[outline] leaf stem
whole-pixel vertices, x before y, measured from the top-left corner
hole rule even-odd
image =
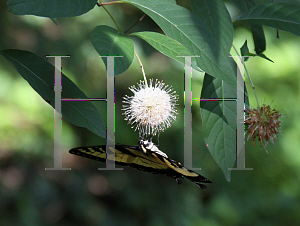
[[[140,64],[142,71],[145,83],[146,87],[148,87],[147,81],[143,66],[141,61],[137,53],[136,52],[135,50],[134,52]]]
[[[97,3],[98,6],[101,7],[101,5],[111,18],[115,24],[119,31],[120,32],[124,34],[124,33],[119,26],[116,21],[111,14],[106,8],[104,5],[108,5],[116,3],[120,3],[118,2],[112,2],[106,3],[102,3],[102,0],[100,0],[100,4]]]
[[[251,83],[252,87],[253,90],[255,95],[258,107],[258,109],[260,109],[259,104],[258,98],[256,92],[255,87],[253,83],[249,73],[246,67],[246,65],[244,65],[245,70],[248,77]],[[233,47],[238,56],[241,57],[238,52],[235,46],[232,44]]]
[[[111,2],[104,2],[103,4],[102,0],[100,0],[100,3],[97,2],[97,6],[100,7],[104,5],[109,5],[119,3],[123,3],[119,1]]]
[[[140,22],[142,21],[146,14],[144,14],[138,21],[129,28],[124,32],[126,34],[128,32]]]
[[[113,17],[105,7],[104,5],[108,5],[118,3],[123,3],[119,1],[118,1],[106,3],[103,3],[102,0],[100,0],[100,4],[98,3],[96,4],[100,7],[102,6],[111,18],[117,27],[119,31],[123,34],[124,34],[124,33],[119,26]],[[134,52],[140,64],[142,71],[144,79],[146,86],[147,88],[148,86],[147,81],[143,66],[141,61],[137,53],[136,52],[135,50]],[[139,19],[140,20],[136,23],[125,32],[126,33],[128,31],[144,18],[146,14],[145,14]]]

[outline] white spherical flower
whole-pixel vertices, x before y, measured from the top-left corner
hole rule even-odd
[[[156,135],[156,133],[162,131],[166,128],[170,127],[172,120],[175,120],[177,112],[175,108],[178,96],[174,90],[172,93],[172,87],[167,86],[163,83],[156,80],[154,87],[151,79],[148,87],[143,80],[139,82],[138,87],[132,86],[129,89],[133,92],[134,96],[125,96],[123,102],[129,105],[123,105],[124,115],[129,124],[133,125],[132,128],[136,127],[135,128],[135,132],[138,128],[141,136]]]

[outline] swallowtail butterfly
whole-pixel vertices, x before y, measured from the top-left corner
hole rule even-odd
[[[144,140],[140,140],[138,146],[122,145],[115,145],[115,151],[113,148],[109,148],[109,153],[106,153],[106,145],[73,148],[69,152],[76,155],[88,158],[99,161],[105,162],[113,159],[113,155],[115,158],[115,163],[119,165],[128,165],[135,168],[152,173],[157,174],[163,174],[171,177],[175,179],[179,185],[184,177],[198,185],[201,189],[205,189],[207,186],[201,183],[212,183],[211,181],[195,172],[181,165],[181,163],[171,159],[167,156],[164,152],[160,151],[156,145],[150,141]]]

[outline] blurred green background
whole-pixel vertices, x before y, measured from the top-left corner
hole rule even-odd
[[[121,171],[98,171],[97,167],[106,167],[102,163],[70,155],[67,150],[77,146],[105,144],[105,139],[100,138],[85,129],[76,127],[63,120],[63,167],[73,169],[69,171],[47,171],[43,169],[53,167],[53,109],[46,103],[40,97],[5,59],[0,55],[0,225],[144,225],[150,226],[171,225],[206,225],[210,226],[225,225],[300,225],[300,124],[299,113],[300,83],[299,78],[300,38],[285,32],[280,32],[280,39],[276,39],[276,30],[265,27],[267,46],[266,56],[272,59],[274,63],[256,57],[249,60],[246,65],[254,82],[260,103],[271,104],[284,115],[281,134],[275,144],[268,147],[269,155],[257,141],[255,146],[246,141],[246,167],[254,167],[253,171],[232,171],[232,181],[228,183],[206,148],[201,134],[199,102],[193,102],[193,167],[202,168],[198,173],[202,174],[213,182],[206,190],[201,190],[186,179],[179,187],[173,179],[160,175],[154,175],[126,167]],[[4,1],[0,0],[0,49],[21,49],[33,52],[41,57],[48,55],[71,55],[71,58],[63,58],[63,72],[90,97],[106,97],[106,74],[104,65],[90,42],[89,36],[94,27],[100,25],[115,26],[102,8],[96,7],[86,14],[73,18],[59,19],[56,26],[50,19],[31,16],[16,16],[9,13]],[[173,87],[180,96],[177,120],[170,128],[160,135],[160,149],[164,151],[172,158],[183,162],[183,89],[184,69],[182,65],[164,56],[144,42],[137,39],[133,39],[137,51],[143,63],[147,77],[162,80]],[[122,96],[131,94],[128,87],[137,83],[143,78],[136,58],[130,68],[124,73],[116,77],[116,142],[123,144],[137,144],[138,136],[123,119],[122,110]],[[143,15],[137,8],[124,4],[117,4],[107,7],[123,30],[127,29]],[[236,24],[234,42],[239,49],[247,38],[250,51],[254,52],[252,37],[246,24]],[[131,31],[161,31],[148,16]],[[193,98],[199,98],[204,74],[193,71]],[[93,102],[106,121],[106,105],[101,102]],[[251,105],[255,107],[256,103],[249,81],[246,79]],[[231,14],[234,19],[238,13],[231,3],[226,2]],[[44,58],[53,64],[52,59]]]

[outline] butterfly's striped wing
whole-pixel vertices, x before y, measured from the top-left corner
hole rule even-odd
[[[115,156],[115,163],[119,165],[128,165],[135,168],[152,173],[157,174],[163,174],[167,176],[173,177],[178,183],[182,183],[181,182],[180,178],[185,177],[198,185],[202,188],[205,188],[206,186],[200,183],[211,183],[208,179],[191,170],[187,169],[178,162],[170,159],[158,154],[151,151],[144,152],[140,151],[139,146],[117,145],[115,147],[115,153],[113,148],[109,148],[109,151],[106,155],[106,148],[105,144],[100,146],[95,146],[74,148],[69,151],[70,153],[95,160],[104,162],[112,160]]]
[[[205,189],[207,187],[201,183],[212,183],[211,181],[199,174],[181,165],[181,163],[171,159],[163,157],[163,156],[154,153],[152,154],[156,156],[155,157],[160,159],[163,162],[171,169],[173,170],[172,174],[174,175],[171,177],[174,177],[178,183],[181,183],[180,178],[184,177],[193,182],[197,184],[201,189]]]
[[[99,161],[106,162],[106,159],[111,160],[113,159],[113,155],[115,155],[115,163],[121,165],[128,165],[135,168],[153,173],[168,173],[164,171],[170,171],[169,167],[163,162],[159,159],[152,155],[150,152],[144,153],[140,151],[138,146],[134,146],[118,145],[115,146],[115,154],[112,148],[109,148],[110,152],[106,156],[106,148],[105,144],[100,146],[96,146],[84,147],[74,148],[69,151],[72,154],[78,155],[84,157]]]

